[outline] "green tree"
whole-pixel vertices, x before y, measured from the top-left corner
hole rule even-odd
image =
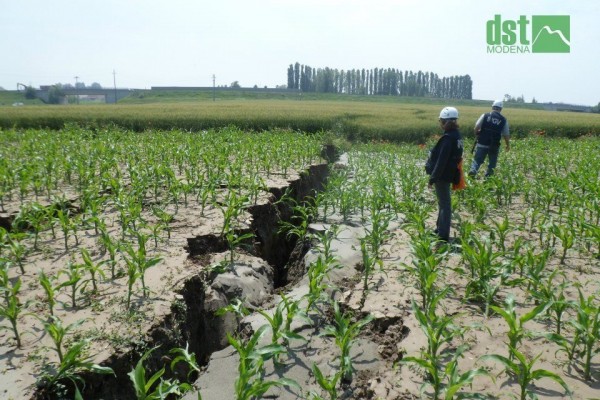
[[[36,98],[36,93],[35,89],[31,86],[27,86],[25,90],[25,95],[24,93],[25,99],[31,100]]]
[[[52,86],[49,90],[49,98],[48,102],[51,104],[58,104],[62,101],[61,100],[65,95],[61,84],[57,84]]]

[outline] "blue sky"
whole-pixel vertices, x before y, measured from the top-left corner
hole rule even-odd
[[[288,65],[297,62],[316,68],[325,67],[344,69],[396,68],[402,70],[431,71],[443,76],[470,74],[474,81],[473,96],[479,99],[494,99],[510,94],[540,101],[565,102],[594,105],[600,103],[600,80],[597,76],[600,33],[598,2],[591,0],[513,0],[501,1],[461,0],[375,0],[371,2],[352,0],[172,0],[168,1],[116,0],[91,1],[85,0],[0,0],[0,87],[15,90],[17,82],[36,86],[57,83],[75,83],[75,77],[89,85],[94,82],[112,88],[115,69],[117,87],[146,88],[153,86],[211,86],[214,73],[217,85],[228,85],[237,80],[244,87],[286,85]],[[503,20],[535,15],[570,15],[571,52],[567,54],[486,54],[486,22],[499,13]]]

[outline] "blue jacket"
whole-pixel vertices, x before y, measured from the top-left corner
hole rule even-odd
[[[433,184],[439,181],[452,183],[456,177],[458,164],[462,158],[463,152],[463,143],[459,130],[445,131],[444,134],[438,141],[430,153],[430,158],[428,161],[432,168],[430,174],[429,184]]]

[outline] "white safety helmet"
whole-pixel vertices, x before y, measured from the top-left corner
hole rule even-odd
[[[453,107],[446,107],[441,110],[439,117],[441,119],[445,119],[443,120],[450,119],[458,119],[459,115],[457,109]]]
[[[503,107],[503,101],[501,100],[495,100],[492,105],[492,107],[504,108]]]

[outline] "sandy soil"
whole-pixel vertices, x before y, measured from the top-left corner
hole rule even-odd
[[[331,298],[337,300],[357,317],[371,314],[376,318],[364,331],[353,347],[352,358],[356,372],[352,383],[341,387],[338,394],[341,399],[396,399],[433,398],[427,376],[421,368],[400,362],[406,356],[418,357],[428,342],[411,309],[411,301],[419,296],[402,265],[411,263],[410,238],[403,226],[401,218],[390,225],[391,238],[385,246],[384,268],[375,272],[371,279],[364,308],[360,308],[363,291],[360,269],[361,260],[360,239],[366,234],[358,216],[354,216],[349,224],[344,224],[338,216],[330,219],[330,224],[311,224],[312,231],[322,231],[336,223],[340,228],[339,236],[332,244],[333,251],[343,267],[331,273]],[[468,349],[459,361],[458,370],[462,373],[475,368],[483,368],[489,371],[489,376],[476,377],[471,387],[465,387],[465,392],[484,395],[497,399],[519,398],[520,388],[515,379],[503,372],[503,368],[495,362],[481,359],[483,355],[497,354],[508,357],[507,335],[507,323],[498,315],[484,316],[479,305],[464,303],[465,280],[452,269],[462,264],[460,249],[455,248],[447,254],[443,262],[442,275],[437,280],[454,289],[454,293],[442,301],[441,308],[445,314],[455,316],[454,324],[468,328],[463,337],[454,339],[445,349],[451,356],[459,345],[468,344]],[[282,376],[294,379],[303,389],[277,388],[269,390],[264,398],[291,399],[313,398],[313,393],[328,398],[315,382],[311,369],[313,363],[318,365],[325,375],[333,374],[339,364],[339,353],[332,338],[322,336],[324,324],[332,323],[313,316],[313,324],[300,323],[295,330],[308,341],[294,343],[288,356],[283,359],[283,365],[276,365],[268,361],[266,379],[276,379]],[[593,376],[591,381],[584,381],[581,366],[576,363],[569,365],[564,353],[557,352],[558,346],[539,336],[554,329],[548,321],[542,318],[526,322],[525,327],[533,336],[524,338],[519,349],[530,359],[539,356],[534,368],[552,371],[562,377],[572,392],[573,399],[589,399],[600,398],[600,379],[597,362],[593,364]],[[213,354],[206,370],[196,383],[204,400],[224,400],[234,398],[234,387],[239,357],[232,346]],[[547,268],[559,268],[564,271],[569,282],[580,282],[586,295],[598,292],[599,262],[572,250],[563,266],[553,257]],[[569,397],[560,385],[552,380],[542,378],[528,387],[539,399],[561,399]],[[515,297],[519,316],[535,308],[535,304],[521,288],[500,290],[498,299],[504,299],[511,295]],[[287,290],[286,296],[300,300],[308,291],[306,278]],[[267,322],[264,317],[255,314],[245,319],[255,330]],[[307,256],[305,262],[307,266],[318,256],[314,248]],[[568,290],[568,298],[576,298],[578,292],[572,288]],[[196,398],[196,393],[189,393],[184,399],[191,400]],[[278,301],[277,295],[271,302],[272,308]],[[428,223],[431,227],[435,221],[432,215]],[[267,345],[271,338],[267,335],[263,340]],[[570,312],[565,321],[574,315]],[[508,241],[514,241],[515,237],[509,237]],[[453,230],[452,236],[459,234]]]
[[[126,312],[127,277],[124,270],[126,266],[122,255],[117,255],[117,279],[111,280],[108,266],[102,267],[107,279],[98,276],[98,291],[91,292],[91,283],[85,287],[84,293],[78,293],[75,307],[71,306],[70,288],[64,288],[59,291],[54,312],[64,326],[81,322],[67,334],[64,345],[68,345],[76,340],[91,339],[91,344],[87,352],[95,362],[101,364],[113,354],[147,346],[147,332],[153,326],[159,324],[170,313],[172,304],[181,299],[177,292],[186,280],[200,273],[203,266],[189,259],[186,248],[189,238],[210,234],[218,235],[223,224],[223,217],[220,209],[207,207],[201,216],[201,207],[193,200],[187,207],[181,204],[171,225],[170,239],[166,231],[161,232],[157,246],[151,237],[147,243],[148,257],[160,257],[163,261],[146,271],[145,279],[151,295],[144,299],[139,281],[135,284],[131,312]],[[49,230],[40,234],[38,250],[27,254],[24,261],[25,274],[21,274],[16,266],[9,268],[9,277],[13,285],[19,277],[22,284],[18,298],[26,308],[17,322],[23,346],[16,348],[12,330],[0,330],[0,399],[29,399],[33,394],[44,365],[54,365],[59,361],[51,340],[44,331],[43,323],[49,314],[45,293],[39,283],[40,270],[54,279],[54,286],[67,280],[66,275],[57,273],[70,263],[82,264],[81,249],[87,249],[95,263],[108,260],[108,256],[102,248],[99,237],[90,225],[86,230],[78,230],[78,245],[71,235],[68,239],[69,250],[65,250],[63,234],[57,226],[55,238]],[[128,236],[123,239],[116,208],[110,206],[102,213],[112,240],[120,239],[135,246],[136,239]],[[285,177],[273,174],[266,183],[268,187],[281,189],[300,176],[290,173]],[[3,219],[16,214],[19,208],[19,200],[6,203]],[[159,221],[150,211],[143,211],[142,216],[150,227]],[[239,229],[249,226],[252,217],[245,212],[239,219]],[[272,195],[264,192],[257,200],[258,204],[269,202]],[[64,198],[76,205],[77,201],[73,194],[65,193]],[[23,245],[33,248],[33,238],[23,239]],[[38,203],[45,205],[50,204],[41,196]],[[166,211],[175,213],[172,204]],[[10,326],[8,321],[2,321],[2,325]],[[90,276],[84,272],[86,280]]]
[[[417,399],[427,376],[419,368],[398,362],[405,356],[418,356],[427,342],[411,310],[411,300],[418,295],[402,265],[411,263],[410,241],[401,217],[390,225],[391,238],[385,246],[384,268],[375,272],[371,279],[364,308],[360,309],[362,295],[360,238],[365,236],[365,228],[357,215],[344,224],[339,217],[331,217],[328,224],[312,224],[312,231],[322,231],[335,223],[340,227],[339,235],[333,242],[333,251],[341,266],[330,274],[331,288],[328,294],[357,316],[374,315],[374,321],[366,327],[354,346],[351,354],[356,371],[353,382],[340,388],[339,394],[342,399]],[[134,298],[136,313],[124,313],[126,278],[100,283],[98,293],[81,297],[76,308],[59,304],[55,313],[67,324],[84,319],[83,323],[69,340],[85,337],[94,339],[90,352],[99,363],[117,351],[137,346],[145,340],[145,329],[166,315],[177,296],[174,290],[190,277],[199,273],[199,264],[190,261],[184,248],[189,237],[218,232],[221,223],[218,209],[207,209],[203,219],[197,206],[181,209],[172,225],[173,231],[169,240],[164,232],[157,248],[149,241],[150,256],[159,255],[164,259],[161,264],[148,270],[146,279],[152,295],[142,299],[139,287]],[[46,312],[43,294],[36,282],[39,269],[51,275],[72,260],[79,263],[80,257],[71,238],[71,251],[64,251],[62,233],[53,238],[48,231],[41,237],[41,251],[28,255],[25,273],[22,277],[22,301],[32,301],[28,309],[33,315],[24,315],[19,321],[23,336],[23,348],[15,349],[11,331],[0,331],[0,397],[7,399],[29,399],[43,363],[56,362],[56,356],[39,320],[33,314],[42,315]],[[463,338],[452,343],[449,351],[466,342],[470,346],[459,363],[459,370],[466,371],[475,367],[486,367],[495,379],[477,376],[470,392],[485,394],[501,400],[518,395],[518,384],[495,363],[479,359],[484,354],[507,355],[506,324],[499,316],[483,317],[478,306],[464,303],[464,280],[451,269],[461,264],[462,256],[454,250],[445,259],[440,281],[455,289],[455,294],[445,299],[441,306],[447,315],[456,315],[455,324],[472,327]],[[292,351],[281,359],[281,365],[267,364],[267,380],[284,376],[296,380],[303,389],[272,388],[264,398],[292,399],[309,398],[311,392],[327,397],[316,384],[310,368],[315,362],[327,376],[336,370],[339,353],[331,338],[322,336],[322,328],[331,321],[323,318],[331,313],[322,305],[323,315],[312,315],[313,324],[297,321],[296,331],[308,340],[292,342]],[[591,382],[584,382],[579,365],[569,367],[555,345],[541,338],[525,338],[521,348],[528,357],[541,356],[536,366],[558,373],[569,385],[575,399],[600,398],[597,362],[593,367],[594,375]],[[276,306],[278,299],[268,288],[269,267],[242,254],[231,273],[239,279],[224,275],[217,280],[216,286],[244,293],[253,306],[269,310]],[[232,347],[228,346],[213,354],[208,365],[196,383],[204,400],[231,400],[237,372],[238,357]],[[572,251],[564,268],[569,280],[581,282],[590,294],[598,289],[598,262]],[[541,379],[532,388],[540,399],[563,399],[565,395],[561,387],[549,379]],[[95,261],[105,259],[92,228],[80,233],[80,246],[89,249]],[[299,300],[308,290],[306,277],[292,287],[285,288],[288,297]],[[520,314],[535,306],[520,289],[511,290],[517,300]],[[255,330],[265,323],[264,317],[255,313],[243,320]],[[525,327],[532,332],[548,331],[549,325],[543,321],[529,321]],[[112,220],[111,235],[121,235],[114,210],[106,215]],[[305,266],[309,265],[319,254],[314,248],[306,255]],[[216,263],[228,253],[211,256],[209,263]],[[59,301],[70,302],[65,292],[60,292]],[[423,398],[431,398],[430,388],[425,386]],[[189,393],[185,399],[197,399],[196,393]],[[505,298],[510,291],[502,290],[500,297]],[[13,280],[17,277],[16,268],[11,270]],[[222,298],[213,307],[222,305]],[[268,334],[263,340],[269,343]]]

